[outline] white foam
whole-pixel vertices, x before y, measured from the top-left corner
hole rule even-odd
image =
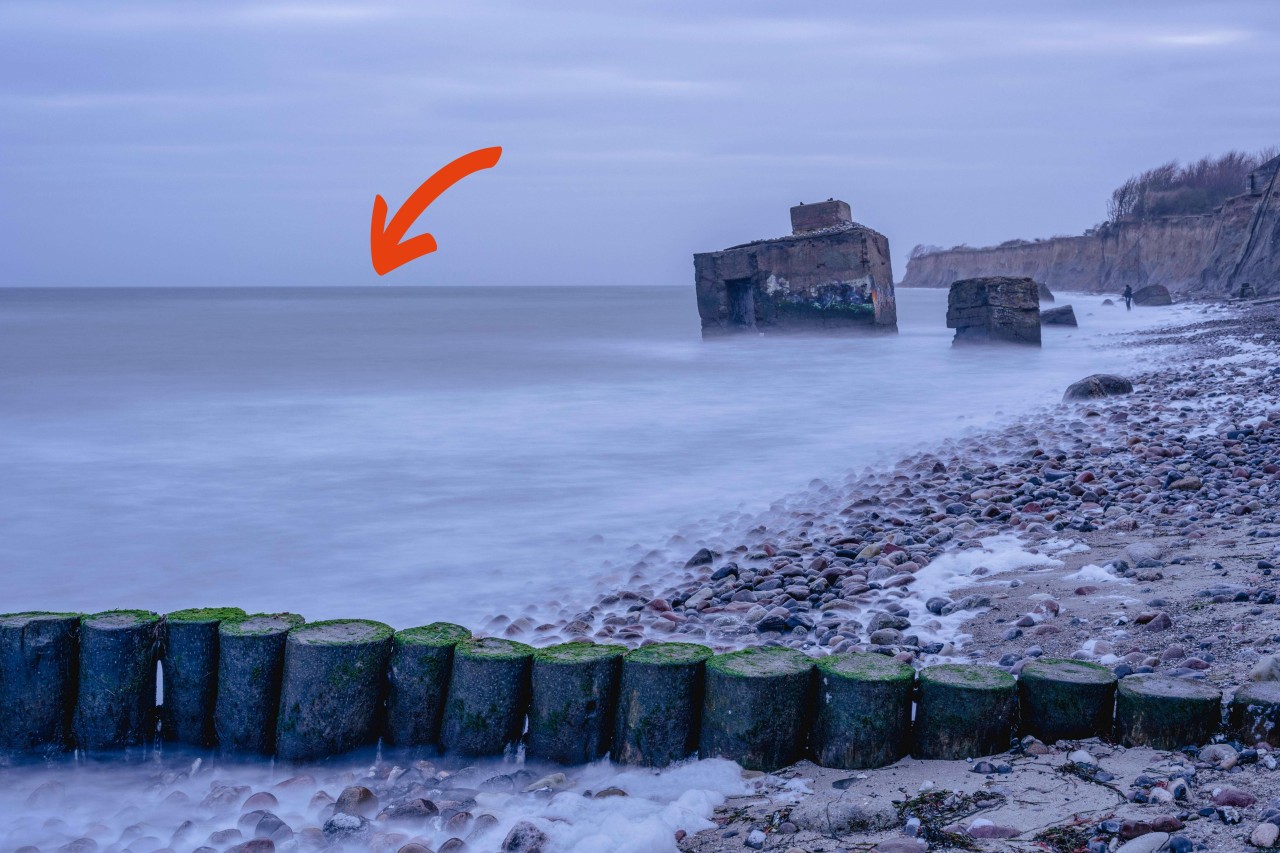
[[[1039,543],[1038,549],[1047,553],[1058,555],[1069,553],[1080,553],[1089,551],[1090,547],[1082,541],[1073,539],[1051,538]]]
[[[178,849],[200,847],[213,832],[237,827],[241,811],[235,805],[220,814],[200,804],[214,784],[247,786],[254,791],[272,791],[280,803],[270,809],[296,831],[323,825],[322,815],[309,804],[318,789],[335,797],[346,785],[367,784],[368,765],[350,760],[291,770],[278,769],[268,762],[186,764],[170,760],[141,763],[112,762],[7,768],[0,775],[0,848],[11,849],[30,844],[49,851],[80,837],[93,837],[102,848],[131,839],[156,839],[151,849],[165,848],[184,821],[193,821]],[[765,786],[788,789],[783,781],[771,776],[747,781],[737,763],[721,759],[690,761],[661,770],[623,768],[607,761],[566,770],[566,788],[548,799],[532,794],[478,792],[472,814],[492,814],[499,822],[490,830],[467,841],[472,850],[498,849],[510,828],[523,819],[534,823],[550,837],[550,853],[676,853],[675,832],[692,834],[713,826],[710,816],[729,796],[743,795]],[[378,827],[427,839],[435,850],[451,836],[436,817],[424,830]],[[41,783],[60,782],[66,793],[46,803],[28,805],[28,798]],[[517,762],[488,761],[477,764],[477,781],[519,769]],[[315,776],[316,784],[277,790],[273,785],[298,772]],[[583,794],[618,787],[628,795],[596,799]],[[368,850],[367,839],[339,849]],[[138,849],[138,840],[122,845]]]
[[[935,616],[926,609],[928,599],[937,596],[950,597],[958,590],[977,584],[988,578],[1020,569],[1062,567],[1062,560],[1030,550],[1021,538],[1014,534],[1001,534],[983,539],[981,548],[958,549],[946,553],[915,573],[917,580],[910,588],[912,594],[900,602],[910,613],[912,632],[920,636],[922,642],[937,641],[962,645],[967,637],[958,630],[963,623],[983,610],[960,610],[944,616]]]
[[[1130,580],[1116,575],[1112,570],[1093,564],[1087,564],[1075,573],[1064,576],[1064,580],[1077,580],[1093,582],[1131,584]]]

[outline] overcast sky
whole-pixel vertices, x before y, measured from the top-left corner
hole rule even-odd
[[[99,285],[690,284],[693,253],[789,232],[788,206],[835,196],[850,202],[856,219],[888,235],[899,277],[913,244],[979,244],[1081,231],[1103,219],[1109,190],[1133,173],[1164,160],[1280,144],[1280,4],[1277,0],[1114,2],[688,2],[633,5],[593,2],[450,2],[138,3],[4,0],[0,19],[0,285]],[[462,180],[429,209],[416,228],[434,233],[440,250],[380,278],[371,269],[367,233],[374,194],[382,193],[394,209],[433,171],[464,152],[495,144],[505,149],[498,167]]]

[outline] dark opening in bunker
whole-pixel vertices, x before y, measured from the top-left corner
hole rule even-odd
[[[755,316],[754,295],[750,278],[726,280],[725,284],[729,306],[729,312],[728,325],[736,327],[755,327]]]

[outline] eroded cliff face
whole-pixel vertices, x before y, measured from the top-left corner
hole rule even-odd
[[[1086,235],[989,248],[944,250],[911,258],[900,287],[948,287],[957,280],[988,276],[1028,276],[1055,289],[1119,294],[1127,286],[1137,288],[1160,283],[1175,293],[1187,295],[1235,295],[1243,284],[1251,283],[1260,295],[1280,294],[1280,191],[1274,171],[1261,194],[1234,196],[1211,214],[1173,217],[1144,222],[1122,222]]]

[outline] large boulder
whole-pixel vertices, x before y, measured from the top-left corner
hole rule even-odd
[[[1153,284],[1139,289],[1132,294],[1134,303],[1141,306],[1165,306],[1173,304],[1169,290],[1163,285]]]
[[[1040,312],[1040,321],[1042,325],[1059,325],[1075,327],[1079,326],[1071,304],[1059,307]]]
[[[1094,374],[1069,386],[1064,395],[1064,401],[1097,399],[1103,397],[1124,395],[1132,393],[1134,389],[1132,383],[1127,379],[1118,376],[1106,374]]]
[[[1047,285],[1042,282],[1038,282],[1039,301],[1052,303],[1055,302],[1055,297]]]
[[[1039,346],[1041,342],[1039,300],[1039,284],[1030,278],[1004,277],[986,277],[956,281],[951,286],[948,300],[947,327],[956,330],[954,344],[1001,342],[1028,344]]]

